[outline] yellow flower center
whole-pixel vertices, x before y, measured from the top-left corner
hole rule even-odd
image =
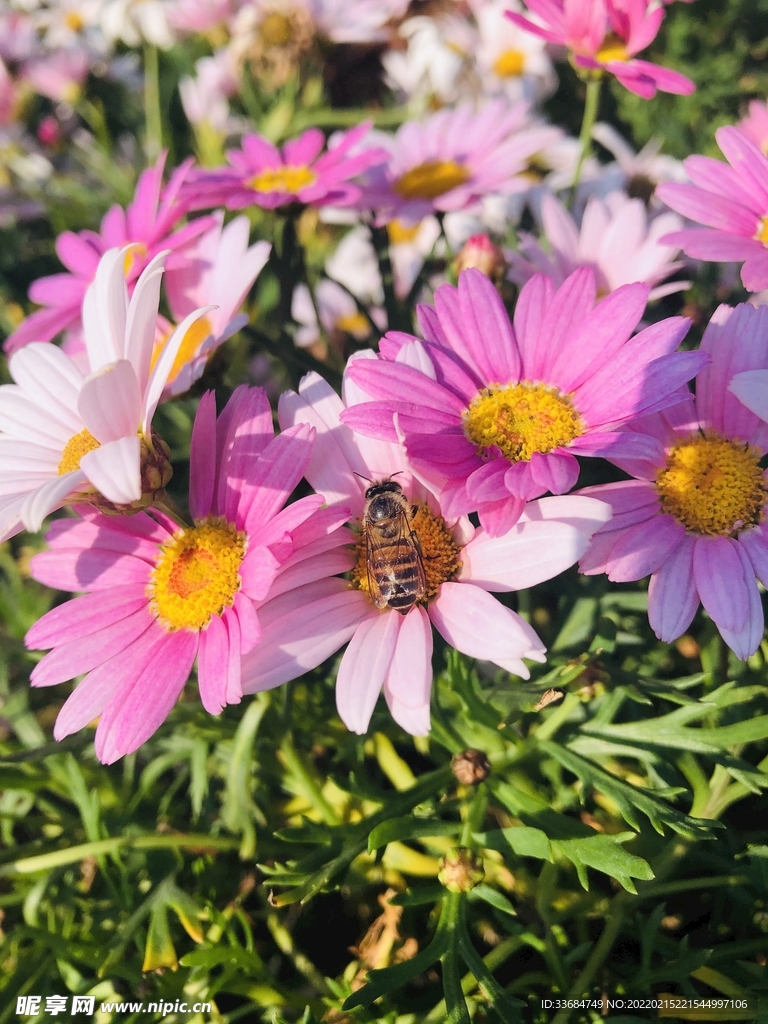
[[[365,316],[358,311],[341,317],[337,320],[335,325],[338,330],[352,335],[356,337],[366,337],[370,332],[370,326]]]
[[[763,506],[766,500],[766,488],[759,462],[761,453],[756,449],[711,432],[679,442],[668,454],[665,468],[659,472],[656,482],[663,512],[672,515],[689,531],[708,536],[728,536],[739,530],[761,521]]]
[[[190,363],[198,354],[200,347],[213,332],[212,324],[207,316],[203,316],[193,323],[185,334],[178,351],[168,378],[168,382],[172,383],[184,367]],[[151,369],[153,369],[170,336],[172,330],[154,347],[151,359]]]
[[[199,521],[195,526],[185,528],[163,544],[158,562],[151,575],[149,589],[152,610],[164,627],[170,631],[184,628],[198,630],[205,628],[214,615],[220,615],[224,608],[232,605],[241,585],[239,570],[246,551],[246,537],[222,518],[212,517]]]
[[[257,192],[266,193],[274,192],[295,193],[313,184],[317,179],[317,175],[306,167],[283,166],[276,168],[268,168],[249,180],[248,185]]]
[[[475,397],[464,414],[464,426],[468,437],[481,451],[496,448],[510,461],[528,461],[535,452],[546,453],[558,447],[565,446],[584,432],[584,424],[568,397],[548,385],[524,381],[516,384],[494,385],[483,390]]]
[[[514,78],[522,75],[525,67],[525,53],[514,49],[510,49],[502,53],[497,59],[494,64],[493,69],[497,76],[503,78]]]
[[[445,193],[466,183],[471,176],[465,167],[454,161],[427,161],[408,171],[398,178],[393,185],[393,191],[402,198],[408,200],[422,199],[429,200],[439,197]]]
[[[58,467],[57,473],[61,476],[79,469],[81,459],[86,454],[99,448],[101,443],[85,428],[79,433],[71,437],[64,447]]]
[[[293,35],[291,22],[290,18],[276,12],[266,14],[259,27],[259,33],[264,44],[269,47],[284,47],[290,43]]]
[[[76,33],[79,33],[83,31],[85,24],[81,15],[76,11],[72,10],[72,11],[67,12],[64,18],[64,23],[67,28]]]
[[[624,44],[620,38],[612,33],[605,37],[603,45],[595,55],[595,59],[601,63],[608,63],[614,61],[627,61],[629,58]]]
[[[762,243],[764,246],[768,247],[768,214],[760,219],[755,237],[754,238]]]
[[[387,226],[387,230],[389,238],[390,244],[396,245],[409,243],[413,241],[418,233],[422,222],[418,222],[412,226],[406,225],[398,220],[393,220]]]
[[[410,527],[417,538],[423,564],[426,582],[426,592],[424,598],[418,603],[425,604],[437,594],[440,585],[453,579],[461,567],[459,547],[442,518],[433,514],[426,505],[417,505],[410,521]],[[362,532],[356,548],[356,563],[350,574],[352,585],[370,597],[366,535]]]

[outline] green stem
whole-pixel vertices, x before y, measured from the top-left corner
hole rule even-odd
[[[341,819],[335,810],[323,795],[319,786],[296,750],[291,735],[287,733],[280,747],[280,752],[286,765],[292,773],[296,781],[301,788],[302,795],[306,797],[320,814],[325,822],[330,825],[341,825]]]
[[[602,81],[602,76],[589,79],[586,84],[586,94],[584,111],[579,139],[580,151],[571,188],[571,198],[570,205],[573,205],[580,180],[584,161],[591,150],[592,131],[597,117]]]
[[[389,240],[386,228],[370,225],[371,239],[377,256],[384,295],[384,304],[387,316],[387,330],[395,330],[402,329],[400,309],[394,289],[394,278],[389,249]]]
[[[163,147],[162,130],[162,121],[159,80],[159,61],[157,47],[147,44],[144,50],[144,90],[145,124],[146,131],[145,144],[146,155],[149,162],[154,162],[158,157]]]
[[[154,502],[154,507],[165,514],[184,530],[190,529],[190,525],[185,519],[180,509],[173,499],[165,491],[162,497],[158,499]]]

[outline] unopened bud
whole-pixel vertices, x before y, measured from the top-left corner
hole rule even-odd
[[[470,237],[465,243],[455,260],[454,267],[457,277],[462,271],[472,268],[476,268],[493,281],[500,281],[504,276],[507,266],[507,262],[502,249],[492,241],[487,234],[478,234]]]
[[[485,752],[475,749],[469,749],[455,755],[451,762],[451,769],[458,782],[464,785],[477,785],[488,777],[491,771],[491,767]]]
[[[468,892],[484,880],[485,874],[482,862],[470,849],[458,846],[441,859],[438,879],[441,884],[451,892],[464,893]]]
[[[127,504],[114,504],[100,495],[89,495],[85,500],[107,515],[132,514],[147,508],[157,502],[163,493],[172,476],[171,454],[168,446],[153,429],[149,443],[142,435],[140,442],[141,476],[142,494],[138,501]]]

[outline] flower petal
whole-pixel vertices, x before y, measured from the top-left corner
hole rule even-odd
[[[360,624],[343,655],[338,671],[336,687],[336,700],[338,713],[347,728],[356,733],[363,734],[367,731],[372,713],[385,680],[396,648],[400,627],[404,619],[398,612],[388,611],[367,618]]]
[[[136,433],[109,442],[86,454],[80,460],[81,469],[89,481],[107,500],[116,504],[129,504],[140,499],[142,495],[140,456],[140,442]]]
[[[717,626],[733,632],[741,631],[747,621],[749,610],[749,599],[742,562],[737,542],[725,537],[698,537],[695,544],[693,564],[695,582],[702,604]]]
[[[649,605],[648,610],[649,622],[657,637],[665,642],[671,642],[678,638],[689,626],[699,606],[699,596],[695,582],[693,565],[695,538],[686,534],[682,541],[665,562],[651,577],[649,585]]]

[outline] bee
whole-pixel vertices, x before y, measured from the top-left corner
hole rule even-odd
[[[365,493],[366,503],[363,518],[363,529],[365,544],[367,581],[371,597],[378,608],[390,607],[404,614],[426,594],[426,579],[422,555],[418,537],[412,528],[413,510],[398,483],[390,478],[372,483]]]

